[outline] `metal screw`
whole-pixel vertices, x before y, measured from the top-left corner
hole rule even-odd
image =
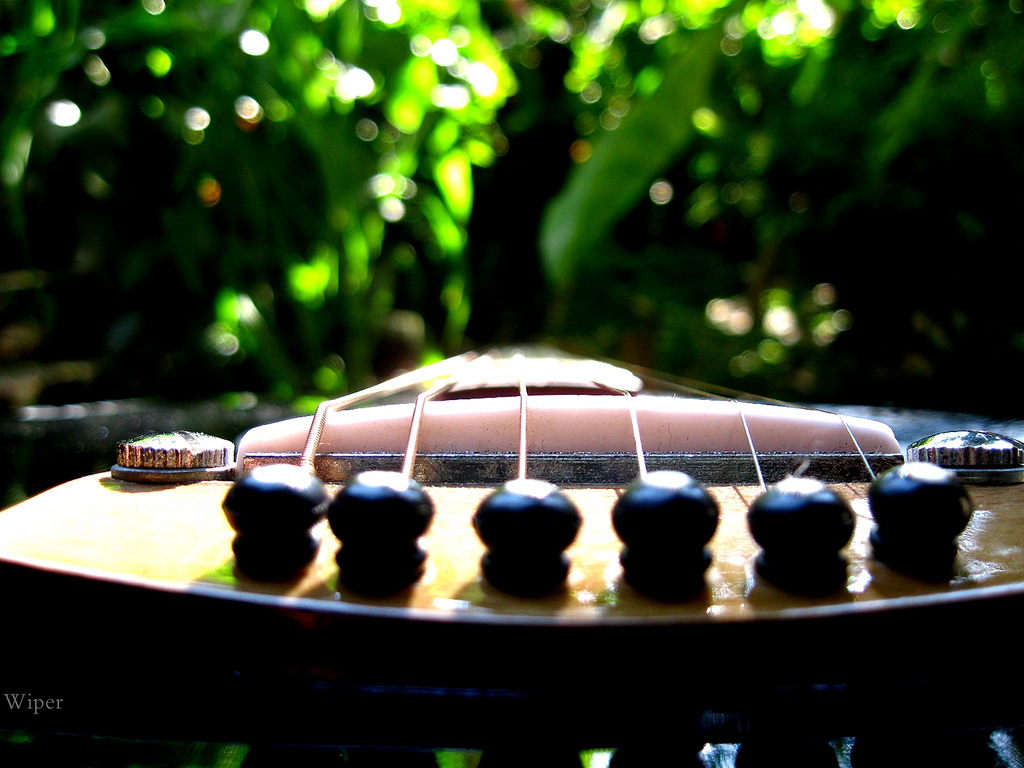
[[[913,443],[907,449],[907,460],[931,463],[953,470],[962,481],[985,484],[1003,484],[1024,483],[1024,442],[993,432],[978,430],[959,430],[936,434]]]
[[[173,432],[141,436],[118,444],[117,453],[117,464],[111,467],[111,476],[117,479],[146,483],[188,483],[203,480],[232,479],[234,468],[234,445],[229,441],[198,432],[181,430]]]

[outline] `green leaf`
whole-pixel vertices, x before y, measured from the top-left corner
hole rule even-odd
[[[667,63],[661,85],[650,97],[638,100],[616,130],[608,132],[595,141],[591,158],[574,168],[565,186],[548,205],[541,223],[540,248],[543,264],[550,280],[557,286],[566,286],[588,253],[608,237],[615,224],[632,209],[648,190],[652,182],[685,148],[695,135],[694,113],[705,106],[710,83],[717,61],[722,58],[719,49],[720,31],[713,28],[691,34],[687,45]]]
[[[391,98],[386,101],[384,107],[385,113],[389,121],[402,132],[411,135],[418,131],[430,106],[428,96],[438,81],[436,67],[430,59],[413,58],[406,64],[395,87],[395,91]]]
[[[468,154],[463,149],[454,149],[439,159],[435,167],[435,180],[448,208],[455,219],[461,223],[468,222],[473,203],[472,169]]]
[[[432,195],[424,195],[421,205],[435,239],[445,258],[457,260],[461,255],[465,247],[465,233],[452,217],[449,209],[444,205],[440,199]]]
[[[933,106],[935,97],[934,78],[937,67],[934,61],[926,61],[906,83],[898,94],[877,116],[868,135],[867,152],[868,161],[867,166],[876,182],[884,177],[890,166],[905,148],[912,144],[922,126],[930,124],[928,112]]]

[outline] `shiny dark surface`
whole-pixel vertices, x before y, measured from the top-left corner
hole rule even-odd
[[[567,577],[571,563],[564,551],[575,539],[582,524],[582,517],[572,501],[556,486],[545,481],[521,479],[509,482],[491,493],[481,502],[472,519],[474,528],[488,550],[481,559],[481,570],[486,580],[498,589],[521,596],[543,596],[559,588]]]
[[[833,490],[816,480],[794,477],[771,487],[751,503],[747,518],[752,536],[762,548],[757,560],[757,573],[768,581],[790,592],[813,595],[826,594],[842,586],[846,578],[846,563],[839,551],[849,542],[854,530],[854,518],[848,504]]]
[[[247,576],[256,580],[273,581],[291,578],[315,558],[321,542],[321,536],[310,531],[298,531],[285,534],[268,536],[239,534],[233,539],[232,548],[238,569]]]
[[[339,491],[328,508],[328,519],[333,532],[343,544],[366,544],[379,543],[383,545],[393,542],[409,542],[420,536],[427,530],[434,516],[433,502],[419,483],[395,472],[365,472],[357,476]]]
[[[718,509],[715,501],[700,484],[681,472],[664,471],[650,474],[645,480],[637,480],[626,489],[612,510],[612,519],[616,532],[626,545],[634,548],[639,547],[670,546],[684,549],[695,546],[702,547],[710,540],[718,525]]]
[[[869,493],[870,508],[881,537],[891,542],[915,541],[926,547],[931,542],[948,543],[961,533],[969,523],[972,513],[972,504],[968,493],[953,472],[927,464],[911,462],[882,474],[872,483]]]
[[[912,575],[931,580],[948,578],[958,549],[956,539],[969,523],[973,510],[969,494],[952,471],[929,464],[911,462],[882,474],[872,483],[869,493],[869,505],[876,524],[870,536],[875,556],[893,568]]]
[[[624,492],[613,507],[612,518],[615,531],[624,544],[620,557],[625,580],[634,588],[647,595],[666,600],[681,600],[692,596],[704,587],[703,575],[712,561],[705,547],[714,534],[718,524],[719,511],[715,500],[700,484],[681,472],[656,472],[634,482]]]
[[[266,580],[285,579],[298,572],[315,557],[320,543],[320,536],[312,530],[325,515],[329,497],[325,484],[303,467],[288,465],[270,465],[256,468],[240,477],[231,487],[224,498],[223,509],[228,522],[236,532],[232,547],[239,570],[255,579]]]
[[[328,508],[328,521],[333,532],[342,543],[337,555],[341,583],[352,590],[367,595],[388,595],[403,589],[421,577],[428,553],[418,544],[418,538],[429,528],[434,516],[433,502],[419,483],[399,473],[377,471],[361,473],[339,491]]]
[[[298,466],[280,464],[256,468],[238,479],[227,493],[223,505],[228,521],[235,530],[245,535],[263,535],[272,536],[284,533],[305,531],[314,526],[325,514],[329,498],[326,486],[306,469]]]
[[[488,495],[483,501],[473,517],[473,525],[482,541],[491,549],[549,553],[563,551],[574,541],[582,523],[581,515],[570,499],[554,485],[541,481],[511,481]]]

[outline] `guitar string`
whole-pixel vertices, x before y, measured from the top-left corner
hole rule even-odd
[[[419,394],[416,399],[410,424],[409,436],[404,454],[401,473],[407,478],[412,478],[415,462],[418,452],[418,443],[421,430],[423,414],[426,403],[455,386],[459,382],[458,371],[448,374],[445,380]],[[492,353],[486,353],[467,362],[463,369],[464,371],[486,364],[492,363],[494,357]]]
[[[840,420],[860,458],[863,462],[872,480],[876,476],[866,452],[861,447],[849,422],[843,415],[825,408],[802,404],[797,404],[773,398],[742,393],[720,386],[713,388],[719,391],[712,391],[712,385],[703,384],[653,371],[637,366],[630,366],[631,370],[649,381],[667,389],[688,393],[692,396],[716,400],[727,400],[740,403],[740,396],[750,401],[817,412],[834,416]]]
[[[766,490],[766,483],[762,469],[761,463],[754,445],[748,420],[741,403],[737,399],[736,405],[755,466],[759,484],[763,491]],[[840,414],[833,414],[837,417],[850,439],[860,459],[863,463],[871,480],[875,479],[876,475],[865,452],[861,446],[848,420]]]
[[[851,426],[846,418],[840,414],[835,414],[839,419],[846,430],[853,444],[865,466],[871,481],[875,481],[876,475],[867,456],[856,437]]]
[[[475,361],[492,357],[491,353],[484,354],[466,353],[402,375],[361,391],[320,403],[315,412],[300,459],[300,464],[315,474],[315,457],[324,432],[328,415],[334,411],[352,407],[370,399],[387,395],[441,376],[446,376],[447,380],[418,395],[410,428],[410,436],[403,462],[403,474],[411,477],[423,408],[426,402],[457,383],[454,377],[457,370]],[[526,478],[527,450],[527,395],[524,377],[519,375],[520,403],[520,424],[519,477]],[[753,442],[748,420],[740,401],[705,391],[703,395],[718,399],[730,399],[736,404],[761,487],[766,487],[760,460]],[[620,388],[619,392],[629,397],[629,409],[641,478],[645,477],[647,469],[640,436],[634,394]],[[875,478],[875,473],[849,422],[841,414],[833,414],[839,419],[871,479]],[[517,354],[514,359],[522,360],[525,356]]]
[[[736,405],[749,449],[753,459],[759,485],[763,491],[767,486],[760,458],[754,444],[748,418],[740,400],[690,386],[675,384],[687,391],[714,399],[731,400]],[[846,432],[870,479],[874,480],[876,476],[868,457],[849,422],[843,415],[822,409],[805,406],[797,406],[807,410],[829,413],[837,418]],[[619,389],[620,393],[629,397],[629,402],[634,441],[637,452],[641,480],[646,476],[646,460],[641,441],[635,401],[635,393]],[[663,378],[660,383],[668,384]]]
[[[641,481],[645,481],[647,474],[647,465],[645,453],[642,443],[637,411],[635,394],[626,390],[617,390],[623,395],[627,397],[628,406],[634,443],[637,455],[638,465],[638,476]]]
[[[526,382],[524,377],[520,374],[519,379],[520,413],[519,436],[518,479],[523,480],[527,479],[527,398],[528,396]]]
[[[439,383],[417,396],[410,424],[409,436],[403,460],[401,472],[408,479],[412,478],[417,451],[417,447],[420,434],[423,411],[426,403],[454,386],[455,380],[449,377],[449,379]]]
[[[373,398],[385,396],[441,376],[451,377],[454,371],[480,357],[475,353],[467,353],[403,374],[360,391],[331,400],[321,402],[314,413],[303,450],[300,457],[300,464],[315,475],[315,457],[324,432],[328,415],[334,411],[352,407]]]
[[[761,464],[753,440],[747,417],[742,405],[739,401],[734,401],[736,405],[753,460],[759,484],[763,493],[767,488]]]
[[[438,383],[418,395],[413,408],[413,417],[410,422],[409,431],[409,439],[406,445],[406,454],[402,457],[401,472],[404,476],[412,478],[418,452],[418,446],[423,419],[423,411],[428,401],[449,390],[459,383],[456,372],[449,375],[445,380]],[[470,369],[494,361],[494,354],[487,353],[467,362],[465,369]]]

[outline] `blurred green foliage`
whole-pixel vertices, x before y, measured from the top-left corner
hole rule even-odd
[[[713,382],[792,399],[886,402],[992,411],[1014,408],[1009,388],[993,387],[994,375],[1022,357],[1024,338],[1011,274],[1021,246],[1015,222],[1024,201],[1024,4],[1019,0],[465,0],[0,0],[0,394],[9,404],[140,395],[192,397],[228,390],[252,390],[292,399],[357,387],[414,358],[453,353],[468,345],[541,338]]]
[[[593,263],[561,308],[563,332],[598,341],[622,357],[641,357],[657,367],[790,399],[836,400],[1013,412],[1018,400],[995,381],[1020,361],[1024,342],[1013,273],[1021,242],[1014,216],[1024,199],[1020,183],[1024,172],[1024,20],[1020,2],[744,3],[726,8],[712,29],[721,48],[703,54],[712,59],[702,108],[674,114],[657,93],[637,103],[616,131],[595,138],[591,158],[575,168],[548,212],[544,256],[572,274]],[[589,195],[595,160],[608,167],[646,132],[658,137],[648,151],[629,154],[633,172],[652,186],[627,190],[633,201],[608,204],[610,184],[599,195]],[[634,62],[624,46],[621,66],[636,74],[646,72],[650,47]],[[689,116],[697,135],[673,134],[666,125]],[[679,137],[676,157],[665,163],[666,144]]]
[[[471,166],[491,163],[501,143],[494,120],[515,83],[478,5],[469,2],[375,3],[173,1],[64,3],[61,7],[42,1],[2,5],[4,215],[1,241],[7,280],[21,283],[5,292],[5,317],[37,331],[41,356],[89,360],[115,393],[216,391],[233,385],[292,397],[317,385],[330,390],[366,383],[383,321],[399,302],[425,313],[437,327],[436,346],[459,348],[469,309],[466,287],[466,229],[473,202]]]

